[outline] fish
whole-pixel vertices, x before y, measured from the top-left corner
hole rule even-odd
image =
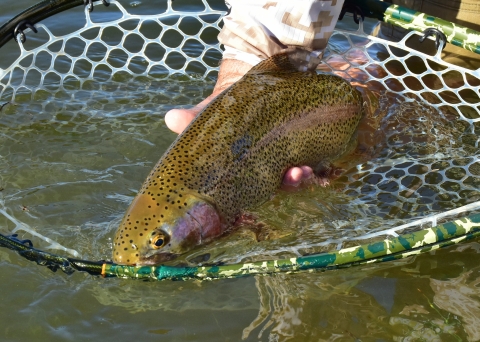
[[[365,112],[360,92],[352,85],[338,76],[313,72],[299,71],[292,63],[287,53],[282,53],[271,57],[257,64],[239,80],[215,98],[190,124],[176,139],[154,167],[126,212],[116,232],[113,244],[113,263],[130,265],[155,265],[170,260],[199,246],[207,243],[231,230],[238,218],[247,210],[267,201],[281,185],[286,170],[294,166],[308,165],[318,172],[321,166],[339,159],[351,150],[356,143],[356,133],[359,123]]]

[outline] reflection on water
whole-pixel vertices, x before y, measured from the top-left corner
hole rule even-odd
[[[444,280],[430,279],[431,287],[435,294],[433,300],[433,304],[439,308],[448,312],[453,315],[461,317],[464,329],[470,341],[475,341],[480,340],[480,304],[479,299],[480,277],[480,267],[474,267],[455,278]],[[475,249],[477,253],[480,252],[480,245],[474,244],[470,246],[458,246],[457,250],[461,252],[468,248]],[[464,265],[459,264],[460,267]]]
[[[256,278],[256,286],[259,292],[260,308],[258,315],[243,331],[243,340],[280,341],[295,340],[324,341],[350,340],[367,341],[414,341],[418,340],[437,341],[476,341],[480,339],[478,326],[480,322],[478,289],[479,279],[479,269],[475,261],[480,251],[478,243],[474,242],[438,251],[433,255],[423,255],[394,263],[320,273],[289,275],[279,275]],[[457,268],[461,265],[462,269],[471,269],[465,273]]]

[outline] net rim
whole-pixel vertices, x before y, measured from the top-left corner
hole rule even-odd
[[[85,11],[87,24],[84,27],[74,32],[61,36],[55,37],[44,24],[38,24],[37,27],[42,28],[49,34],[49,41],[41,46],[35,49],[27,51],[23,46],[22,42],[19,42],[22,52],[26,54],[34,54],[34,52],[43,51],[41,48],[51,43],[55,39],[63,39],[64,42],[61,51],[64,51],[66,41],[70,38],[78,36],[78,32],[83,32],[88,25],[99,24],[91,20],[86,7]],[[428,59],[445,63],[441,58],[441,49],[437,49],[437,53],[433,56],[420,52],[407,46],[406,43],[413,35],[421,35],[420,33],[413,31],[407,34],[399,43],[401,48],[412,53],[414,51],[416,55],[421,55],[424,59]],[[363,239],[367,236],[374,236],[385,235],[385,231],[389,235],[394,237],[398,236],[397,231],[414,225],[415,221],[411,223],[386,230],[377,233],[373,233],[352,239],[357,240]],[[117,24],[122,21],[126,20],[124,16],[128,15],[128,19],[143,19],[147,15],[133,15],[129,13],[119,3],[118,7],[122,13],[122,18],[107,22],[110,24]],[[363,23],[361,23],[358,30],[356,32],[364,37],[366,36],[369,40],[368,46],[384,41],[383,39],[370,35],[366,35],[363,30]],[[465,74],[467,72],[475,75],[479,75],[480,69],[472,71],[450,64],[454,68],[462,74],[464,82],[468,84]],[[355,31],[341,30],[337,30],[338,33],[348,33],[347,37],[348,37],[351,47],[354,48],[355,44],[350,38],[350,35],[355,34]],[[383,65],[394,59],[399,60],[391,50],[388,44],[387,48],[391,56],[382,62]],[[429,222],[433,224],[436,220],[429,217],[420,219],[424,223],[422,224]],[[174,15],[179,12],[172,10],[171,14],[167,11],[161,14],[167,17],[171,15]],[[25,58],[25,56],[21,56],[12,64],[11,68],[17,64],[19,60]],[[379,81],[384,85],[387,90],[388,88],[384,77]],[[366,65],[357,67],[365,71],[366,71]],[[480,86],[475,86],[474,88],[478,93],[480,90]],[[469,123],[478,122],[480,118],[478,118],[471,121]],[[223,11],[213,11],[217,14],[223,14]],[[442,72],[438,71],[435,75],[441,76]],[[112,0],[111,4],[117,4],[116,0]],[[207,8],[202,12],[199,13],[207,13],[208,9]],[[427,71],[417,76],[420,77],[428,72]],[[446,215],[446,212],[435,215]],[[67,75],[73,75],[70,71]],[[408,101],[415,101],[412,99],[408,99]],[[420,95],[420,90],[416,92]],[[454,211],[461,208],[459,208],[452,210]],[[212,12],[208,12],[208,14],[212,14]],[[405,61],[407,58],[403,58]]]

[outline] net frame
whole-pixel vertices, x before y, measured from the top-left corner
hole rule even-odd
[[[190,62],[197,62],[205,66],[205,72],[199,77],[204,78],[218,69],[205,61],[206,53],[210,48],[220,53],[221,49],[220,43],[210,44],[202,41],[202,32],[208,28],[220,29],[221,16],[226,12],[211,9],[208,3],[204,0],[205,8],[204,12],[196,13],[175,11],[169,2],[166,12],[156,16],[158,25],[165,25],[160,19],[179,15],[178,20],[168,28],[181,32],[180,24],[185,16],[193,17],[201,23],[201,28],[197,34],[184,36],[182,42],[176,47],[171,47],[162,43],[166,53],[160,61],[147,60],[148,65],[143,72],[135,72],[128,67],[133,59],[140,55],[146,59],[146,45],[161,42],[166,30],[162,30],[157,38],[146,38],[141,31],[142,24],[153,19],[149,16],[129,14],[116,0],[110,2],[118,8],[122,15],[119,19],[102,23],[94,22],[89,11],[85,8],[86,25],[81,29],[66,35],[56,37],[44,24],[36,24],[36,28],[44,31],[49,36],[48,41],[32,50],[26,49],[23,43],[19,40],[20,55],[10,67],[0,70],[0,101],[14,102],[17,95],[27,90],[33,98],[35,93],[45,81],[47,74],[55,70],[54,52],[48,52],[52,57],[50,67],[45,71],[36,65],[38,54],[47,51],[46,47],[60,41],[62,45],[56,55],[67,55],[66,45],[69,40],[92,28],[99,28],[98,36],[87,40],[83,53],[77,56],[70,56],[71,62],[69,70],[61,74],[58,88],[65,90],[64,84],[71,76],[78,80],[81,87],[86,81],[95,79],[95,69],[100,65],[107,65],[111,70],[111,76],[106,80],[112,80],[116,72],[126,72],[133,76],[149,76],[154,66],[162,66],[168,71],[168,75],[177,74],[185,74]],[[420,100],[439,110],[446,106],[454,109],[459,120],[466,122],[471,134],[475,134],[480,120],[480,106],[472,107],[472,103],[463,98],[462,91],[468,89],[473,91],[480,100],[480,84],[471,84],[471,79],[480,79],[480,69],[471,70],[443,61],[440,48],[433,56],[409,47],[407,43],[418,32],[410,32],[399,42],[388,42],[381,38],[365,34],[361,22],[358,31],[336,30],[332,38],[336,35],[345,37],[351,47],[340,53],[331,50],[326,52],[323,67],[349,80],[367,82],[378,82],[384,90],[394,93],[412,102]],[[382,230],[358,237],[348,238],[352,240],[362,240],[383,236],[397,236],[407,228],[416,227],[435,226],[439,220],[445,221],[453,215],[467,214],[480,208],[480,202],[476,202],[464,208],[437,215],[408,224]],[[134,34],[143,36],[144,41],[141,51],[134,53],[126,50],[127,59],[124,67],[113,67],[108,62],[108,56],[117,49],[122,48],[127,38]],[[129,20],[138,20],[137,26],[125,33],[117,45],[109,45],[102,38],[102,34],[107,27],[117,26]],[[400,76],[393,73],[388,64],[397,60],[404,66],[412,55],[421,58],[427,69],[420,73],[415,73],[405,67],[405,72]],[[196,39],[204,45],[204,51],[196,58],[185,53],[182,49],[188,39]],[[89,58],[86,52],[95,42],[102,45],[108,50],[103,59],[96,61]],[[81,77],[74,74],[74,66],[80,60],[86,60],[94,66],[88,75]],[[377,44],[384,46],[390,55],[382,60],[375,58],[365,51]],[[167,63],[167,56],[174,51],[186,58],[182,68],[174,68]],[[445,80],[445,75],[452,71],[459,72],[464,84],[453,89]],[[27,86],[27,76],[32,69],[41,74],[39,87]],[[442,86],[434,90],[422,78],[428,75],[436,75]],[[412,89],[405,80],[408,76],[418,78],[423,89]],[[460,101],[451,103],[442,98],[442,93],[448,88]],[[14,68],[23,69],[23,76],[20,82],[14,82]],[[472,155],[468,164],[464,168],[468,170],[470,166],[479,164],[479,155]],[[201,15],[220,15],[213,24],[203,20]],[[322,244],[336,243],[338,251],[343,247],[344,239],[330,240]],[[471,118],[464,114],[462,106],[470,106],[475,113]],[[402,91],[392,86],[391,79],[397,80],[403,87]],[[383,73],[373,73],[369,67],[374,63]],[[31,65],[21,66],[21,61],[31,57]],[[440,99],[439,103],[424,96],[425,92],[434,95],[433,99]],[[28,230],[28,228],[16,222],[16,230]],[[363,51],[363,59],[353,55],[351,52]],[[408,52],[403,56],[399,56],[395,48]],[[16,218],[6,216],[8,213],[2,208],[3,215],[11,220]],[[61,248],[54,245],[51,240],[45,240],[51,244],[50,248]],[[467,172],[463,179],[476,175]],[[75,254],[72,250],[62,248],[64,251]],[[446,68],[437,71],[438,65]],[[475,147],[480,147],[477,139]]]

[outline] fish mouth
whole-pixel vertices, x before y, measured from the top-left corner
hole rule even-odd
[[[150,266],[159,265],[165,262],[167,262],[173,260],[178,257],[178,254],[170,253],[157,253],[159,254],[155,254],[141,258],[136,265],[139,266]]]

